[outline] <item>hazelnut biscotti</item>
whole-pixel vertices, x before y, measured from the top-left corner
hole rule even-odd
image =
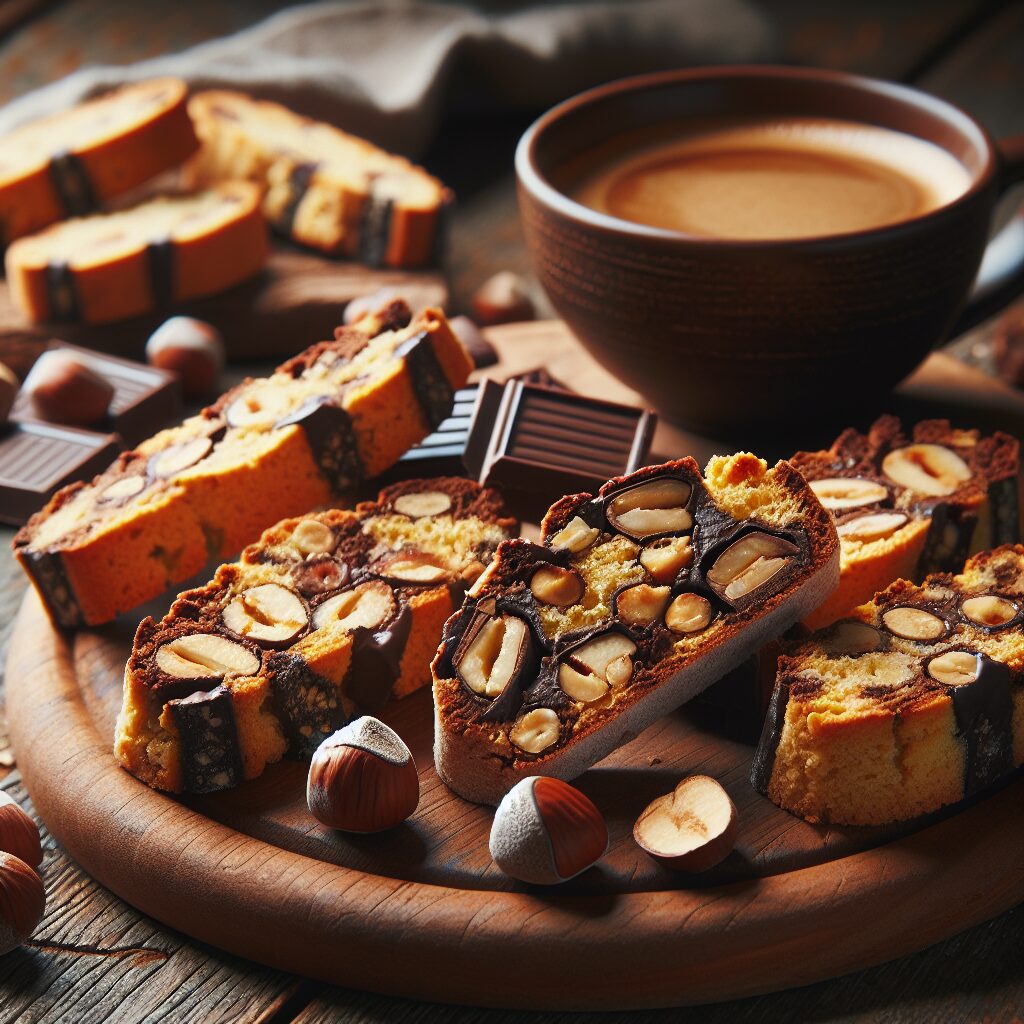
[[[187,110],[185,82],[170,77],[127,86],[58,114],[27,123],[0,139],[0,247],[64,218],[83,216],[187,159],[200,145]]]
[[[14,551],[57,625],[69,628],[106,622],[200,571],[210,557],[221,559],[239,551],[271,523],[328,503],[332,496],[382,472],[438,425],[450,410],[455,389],[464,384],[472,363],[439,311],[429,309],[413,321],[405,303],[395,302],[283,364],[270,377],[246,380],[196,416],[141,443],[89,483],[77,483],[63,489],[15,535]]]
[[[196,93],[188,105],[203,145],[189,166],[190,181],[201,186],[226,180],[244,179],[258,183],[263,191],[263,211],[274,228],[294,241],[333,254],[354,258],[372,266],[418,267],[437,262],[444,213],[452,195],[438,180],[406,160],[332,126],[305,118],[279,105],[225,90]]]
[[[1024,547],[1009,545],[971,557],[960,575],[934,574],[918,586],[900,579],[846,618],[790,649],[780,660],[777,682],[752,770],[752,784],[781,807],[813,822],[870,826],[910,819],[968,798],[1008,775],[1024,759]]]
[[[352,511],[333,510],[279,523],[243,552],[239,562],[221,566],[207,586],[181,594],[161,623],[148,618],[140,624],[125,675],[123,706],[116,726],[115,753],[128,770],[154,788],[207,793],[254,777],[287,751],[308,758],[324,738],[357,715],[378,713],[392,694],[402,696],[426,684],[443,625],[497,548],[516,528],[497,493],[465,479],[441,478],[400,482]]]
[[[970,553],[1020,539],[1018,499],[1019,443],[1004,432],[983,437],[978,430],[955,430],[945,419],[918,422],[909,438],[897,418],[884,415],[864,435],[852,429],[844,431],[827,451],[797,453],[791,461],[835,518],[841,545],[841,580],[839,588],[804,623],[810,629],[818,629],[849,613],[896,579],[919,580],[931,572],[956,572]]]
[[[572,778],[708,685],[821,603],[838,581],[838,542],[832,520],[796,471],[785,461],[772,468],[751,454],[711,459],[703,477],[692,458],[649,467],[608,482],[596,496],[580,494],[563,498],[549,510],[542,524],[542,544],[508,541],[471,591],[461,611],[450,620],[433,666],[435,709],[435,764],[443,782],[467,800],[495,804],[516,783],[530,774]]]
[[[257,274],[266,263],[269,248],[258,188],[247,182],[230,182],[196,194],[157,197],[132,208],[61,222],[39,233],[21,238],[8,248],[5,259],[7,277],[15,303],[30,321],[79,321],[96,325],[121,320],[219,292]]]

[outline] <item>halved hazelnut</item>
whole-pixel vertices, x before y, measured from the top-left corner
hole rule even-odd
[[[887,488],[873,481],[860,478],[827,478],[809,482],[809,486],[824,508],[833,511],[838,511],[856,508],[872,504],[885,500],[888,496]]]
[[[401,584],[416,584],[425,585],[436,584],[448,578],[450,574],[447,568],[440,563],[438,556],[414,550],[407,550],[393,555],[376,564],[372,569],[385,579]]]
[[[884,643],[884,637],[878,629],[866,623],[851,620],[837,623],[833,626],[823,644],[824,650],[831,655],[851,656],[880,650]]]
[[[557,607],[567,607],[579,602],[583,595],[585,587],[584,579],[573,570],[554,565],[545,565],[536,570],[530,580],[530,591],[540,603]]]
[[[384,624],[394,613],[396,606],[395,599],[390,587],[382,581],[370,581],[331,597],[315,607],[313,614],[313,629],[321,629],[329,626],[350,632],[358,628],[373,629]]]
[[[651,587],[645,582],[622,590],[617,596],[615,606],[617,617],[622,621],[632,625],[646,625],[660,618],[671,596],[671,590],[669,586]]]
[[[134,475],[121,478],[108,486],[100,494],[98,500],[102,502],[114,502],[125,501],[141,493],[146,488],[146,480],[143,476]]]
[[[911,607],[898,607],[886,611],[882,616],[882,622],[891,633],[902,638],[917,641],[935,640],[946,632],[946,623],[938,616],[923,609]]]
[[[168,479],[198,463],[209,454],[213,447],[213,440],[208,437],[200,437],[168,448],[152,457],[149,462],[149,473],[157,479]]]
[[[254,675],[259,670],[260,662],[254,653],[241,644],[216,634],[198,633],[175,638],[157,649],[155,660],[158,668],[167,674],[178,678],[191,679],[214,679],[228,674],[237,675]]]
[[[634,539],[642,539],[659,534],[680,532],[691,529],[693,523],[692,516],[686,507],[692,493],[691,484],[671,476],[648,480],[616,494],[607,502],[606,515],[609,523],[622,533]]]
[[[300,553],[306,556],[316,554],[326,554],[333,550],[336,540],[334,533],[326,524],[314,519],[303,519],[298,524],[292,534],[290,542]]]
[[[266,583],[247,589],[231,601],[221,614],[224,625],[235,634],[268,645],[286,645],[296,638],[308,625],[308,616],[305,604],[294,591],[275,583]]]
[[[329,556],[309,556],[305,561],[293,567],[291,574],[293,581],[300,592],[308,596],[316,596],[340,589],[348,582],[350,575],[349,566]]]
[[[643,849],[667,866],[675,870],[690,872],[704,871],[721,862],[733,850],[738,830],[738,812],[724,788],[713,778],[698,775],[683,779],[672,792],[657,798],[641,813],[634,826],[634,839]]]
[[[700,632],[708,626],[714,614],[712,606],[708,600],[701,595],[685,592],[674,599],[666,612],[665,623],[668,629],[675,633],[684,634]]]
[[[579,553],[592,545],[597,539],[600,533],[599,529],[590,527],[581,517],[575,516],[559,531],[550,540],[550,546],[557,550],[566,550],[574,554]]]
[[[948,651],[931,659],[927,665],[927,673],[933,679],[948,686],[957,686],[971,684],[977,679],[980,669],[980,658],[979,654],[963,651]]]
[[[905,513],[891,512],[881,512],[861,516],[845,521],[837,526],[837,534],[842,538],[864,542],[868,542],[888,537],[907,523],[909,517]]]
[[[510,730],[509,738],[516,747],[529,754],[540,754],[558,742],[560,731],[560,722],[556,713],[549,708],[536,708],[519,717]]]
[[[922,495],[943,496],[953,494],[961,484],[971,478],[971,470],[960,456],[945,446],[929,443],[921,443],[894,450],[884,457],[882,468],[885,475],[900,485]]]
[[[690,566],[695,558],[690,536],[660,538],[650,543],[641,550],[639,558],[641,564],[657,583],[668,584],[673,583],[681,570]]]
[[[1003,626],[1015,618],[1019,611],[1018,606],[1006,598],[995,595],[978,595],[964,600],[961,606],[963,614],[972,622],[983,627],[992,628]]]
[[[637,646],[624,634],[612,632],[604,634],[587,641],[569,652],[558,669],[558,682],[561,689],[571,698],[583,704],[603,698],[612,688],[624,685],[631,678],[633,670],[632,658]]]
[[[238,397],[228,405],[225,415],[228,425],[235,428],[247,427],[252,428],[271,427],[292,411],[293,402],[290,395],[270,381],[256,383],[249,387]]]
[[[492,699],[501,695],[520,675],[530,657],[532,637],[525,621],[511,614],[490,615],[480,611],[470,625],[456,652],[453,662],[458,675],[468,688],[477,695]]]
[[[708,582],[714,590],[730,602],[749,600],[754,593],[788,567],[800,550],[796,545],[782,538],[762,532],[752,532],[731,544],[717,558],[707,575]]]
[[[411,518],[421,518],[439,515],[451,510],[452,504],[450,496],[440,491],[426,491],[402,494],[393,501],[393,507],[395,511]]]

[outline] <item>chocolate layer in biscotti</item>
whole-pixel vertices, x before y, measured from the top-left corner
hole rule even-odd
[[[77,484],[60,492],[15,536],[14,551],[59,626],[69,627],[106,622],[199,571],[210,557],[223,558],[240,550],[276,520],[327,504],[333,496],[384,470],[433,428],[472,366],[440,311],[427,310],[413,322],[405,304],[393,303],[279,367],[272,376],[243,382],[196,416],[141,443],[89,484]]]
[[[752,783],[780,806],[813,822],[870,826],[911,819],[982,792],[1007,777],[1024,758],[1024,546],[1008,545],[972,556],[959,575],[932,574],[920,585],[899,580],[847,617],[784,651],[768,716],[754,762]]]
[[[541,544],[507,541],[448,624],[433,667],[435,706],[435,762],[440,776],[456,793],[475,802],[494,803],[521,778],[534,774],[573,778],[660,716],[695,695],[822,601],[838,581],[838,542],[830,516],[788,462],[771,468],[749,453],[712,459],[703,476],[692,458],[650,467],[608,482],[598,493],[566,496],[544,518]]]
[[[898,578],[918,580],[931,572],[956,572],[970,553],[1017,540],[1020,536],[1017,482],[1019,467],[1018,440],[1000,432],[983,437],[978,430],[955,429],[945,419],[918,422],[907,437],[898,419],[886,415],[875,422],[866,435],[851,429],[843,432],[828,451],[797,453],[791,460],[835,518],[841,544],[841,586],[805,623],[817,629],[844,615]]]
[[[421,267],[438,262],[443,236],[444,214],[452,199],[451,193],[435,178],[407,161],[330,125],[299,116],[281,105],[257,100],[236,92],[210,91],[196,94],[188,105],[203,145],[189,166],[190,180],[201,185],[242,178],[259,184],[263,194],[263,209],[269,223],[280,233],[304,245],[374,266]]]
[[[359,714],[378,714],[392,696],[402,697],[430,681],[430,663],[445,624],[502,541],[513,535],[516,527],[497,493],[465,479],[442,478],[398,483],[352,511],[334,510],[280,522],[244,551],[238,562],[221,566],[208,586],[181,594],[160,624],[149,618],[140,625],[125,676],[123,704],[116,731],[115,752],[127,769],[151,786],[172,791],[202,792],[233,786],[286,754],[309,757],[325,737]]]

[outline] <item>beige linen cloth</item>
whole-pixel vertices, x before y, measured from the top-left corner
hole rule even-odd
[[[284,10],[251,28],[179,53],[124,66],[89,67],[21,98],[0,111],[0,136],[23,121],[65,108],[90,95],[119,84],[167,74],[181,76],[195,88],[232,87],[284,103],[301,113],[333,123],[395,151],[416,156],[427,144],[446,110],[542,109],[591,85],[643,71],[703,64],[762,60],[772,55],[773,35],[763,17],[743,0],[632,0],[598,3],[567,3],[492,12],[477,7],[407,2],[316,3]]]

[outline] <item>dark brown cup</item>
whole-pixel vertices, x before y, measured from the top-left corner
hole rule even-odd
[[[538,277],[559,314],[603,365],[650,400],[669,419],[721,436],[770,425],[869,411],[939,343],[997,309],[1024,286],[1024,219],[1020,216],[994,240],[979,276],[996,201],[1010,183],[1024,178],[1024,136],[996,144],[976,121],[949,103],[905,86],[829,71],[763,67],[728,67],[646,75],[601,86],[560,104],[541,117],[522,137],[516,154],[519,200],[526,239]],[[623,132],[666,137],[693,118],[738,115],[831,117],[884,126],[932,141],[954,155],[968,170],[972,184],[960,198],[923,216],[869,231],[781,241],[712,240],[624,221],[586,208],[564,194],[579,178],[579,157]]]

